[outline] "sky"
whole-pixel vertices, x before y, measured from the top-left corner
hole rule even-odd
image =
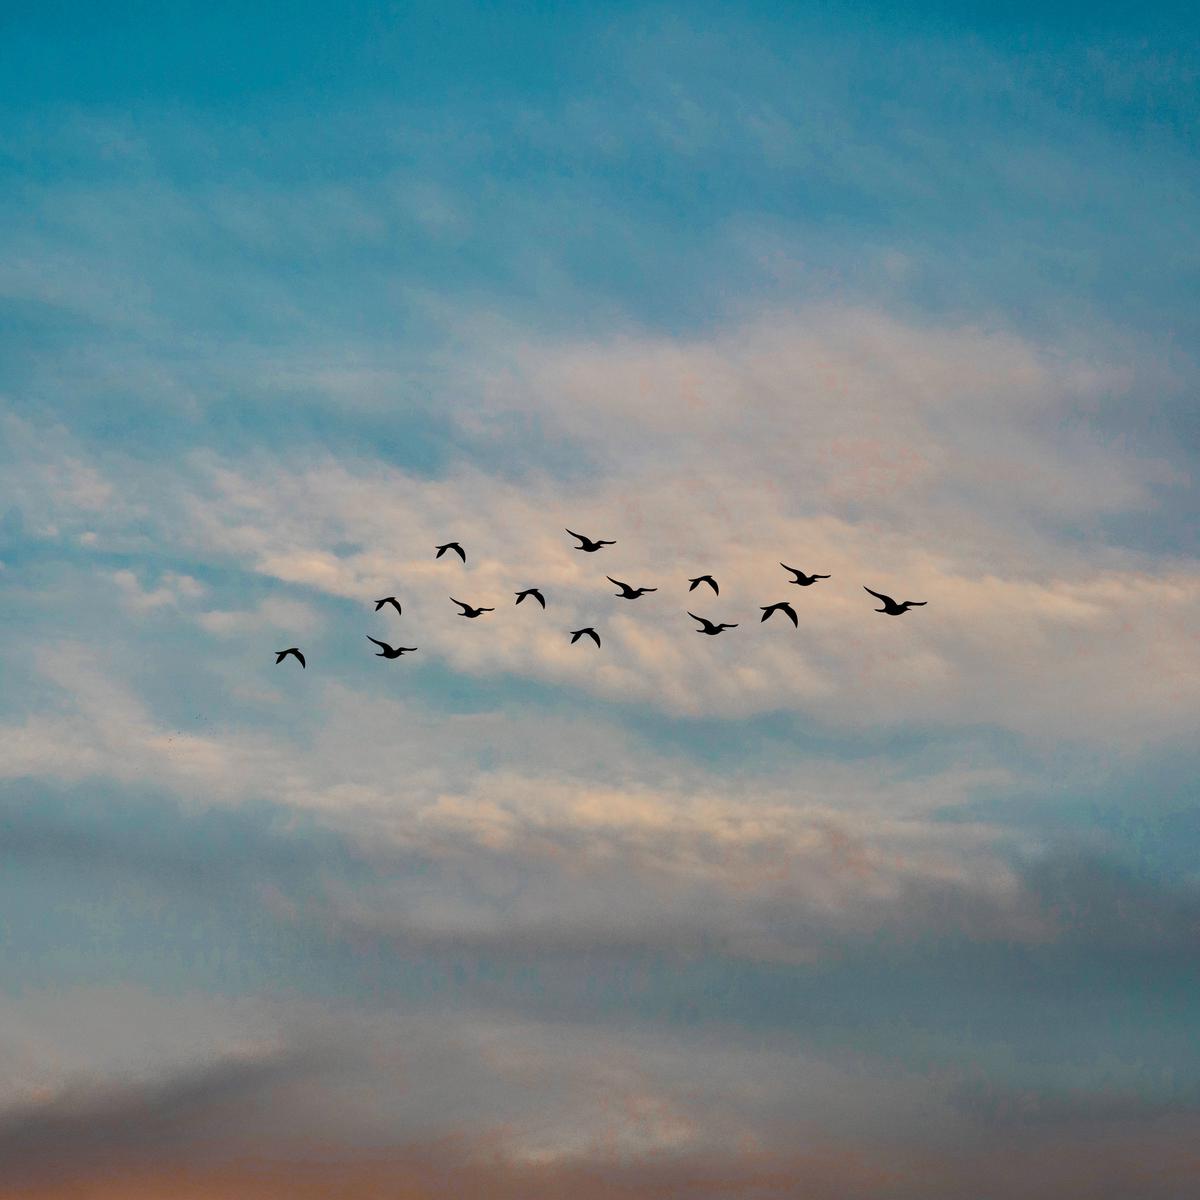
[[[1200,456],[1200,25],[1190,5],[315,3],[11,4],[0,24],[0,1200],[363,1200],[485,1195],[499,1199],[1184,1200],[1200,1178],[1200,752],[1200,572],[1195,473]],[[897,619],[876,614],[864,587],[928,603]],[[395,662],[375,657],[366,635],[419,649]],[[592,556],[575,551],[567,527],[617,543]],[[686,610],[738,627],[700,638]],[[759,621],[759,608],[785,599],[800,619]],[[656,592],[618,600],[606,574]],[[781,562],[831,578],[793,587]],[[496,610],[464,622],[449,596]],[[513,593],[538,585],[546,611]],[[595,625],[602,647],[567,637]],[[433,557],[452,538],[468,558]]]

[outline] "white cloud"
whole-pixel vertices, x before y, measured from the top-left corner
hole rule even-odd
[[[1009,334],[914,328],[878,314],[832,309],[768,318],[696,343],[637,338],[593,347],[516,347],[458,414],[480,438],[516,408],[532,413],[558,443],[575,446],[592,468],[577,477],[550,477],[531,462],[519,481],[465,465],[434,481],[370,462],[206,463],[186,534],[203,553],[231,554],[275,579],[350,599],[403,592],[409,641],[468,673],[515,673],[694,716],[733,716],[789,708],[823,724],[995,723],[1032,737],[1072,737],[1134,746],[1180,733],[1200,687],[1200,649],[1184,633],[1200,607],[1200,573],[1193,564],[1153,561],[1068,537],[1071,523],[1153,505],[1155,487],[1173,478],[1167,465],[1101,440],[1075,417],[1129,382],[1121,369],[1063,358]],[[863,585],[930,604],[898,620],[876,616]],[[800,607],[803,627],[795,634],[779,618],[760,628],[758,606],[788,597]],[[564,526],[617,539],[618,545],[591,558],[572,551]],[[512,593],[533,583],[546,587],[552,606],[545,615],[511,608]],[[719,639],[700,639],[685,614],[686,607],[740,626]],[[607,573],[661,590],[633,604],[613,599]],[[780,560],[833,576],[807,592],[788,585]],[[468,566],[432,558],[433,545],[453,536],[468,546]],[[564,632],[585,623],[600,627],[605,649],[568,645]],[[721,597],[687,593],[685,578],[702,570],[718,575]],[[498,607],[479,622],[463,623],[448,596]],[[329,547],[347,541],[365,549],[335,557]]]
[[[204,586],[189,575],[166,571],[161,577],[156,588],[143,588],[134,572],[127,569],[115,571],[112,577],[120,591],[126,608],[133,613],[142,614],[165,608],[178,608],[181,603],[199,599],[207,592]]]

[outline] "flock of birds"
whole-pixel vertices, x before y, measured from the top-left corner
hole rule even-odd
[[[891,597],[864,586],[866,591],[881,602],[882,607],[873,611],[893,616],[902,615],[911,608],[926,605],[925,601],[896,601]],[[380,648],[375,656],[392,660],[416,651],[418,647],[395,646],[368,635],[367,639]],[[738,627],[738,623],[717,623],[688,611],[687,615],[699,623],[696,632],[711,636]],[[782,613],[798,628],[798,615],[789,601],[781,601],[760,607],[763,623],[777,612]],[[567,533],[578,541],[576,550],[591,554],[617,543],[613,540],[592,539],[568,529]],[[610,576],[605,577],[621,590],[614,594],[619,598],[634,600],[659,589],[655,587],[634,587]],[[780,563],[793,577],[789,582],[806,588],[820,580],[832,578],[827,574],[808,574],[796,568]],[[495,611],[494,607],[476,606],[450,597],[464,618],[475,619],[486,613]],[[689,593],[706,584],[715,595],[719,595],[719,585],[711,574],[705,574],[689,579]],[[441,558],[448,553],[455,553],[466,564],[466,553],[459,541],[452,541],[436,547],[435,558]],[[599,648],[602,640],[594,627],[588,626],[570,632],[571,645],[588,636]],[[546,598],[539,588],[531,587],[515,593],[517,606],[531,596],[545,610]],[[290,656],[294,657],[304,669],[307,659],[297,646],[275,652],[277,666]],[[376,613],[386,606],[392,606],[398,615],[402,613],[400,601],[393,595],[375,601]]]

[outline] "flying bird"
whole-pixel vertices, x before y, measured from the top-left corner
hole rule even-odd
[[[448,550],[452,550],[460,556],[461,559],[465,564],[466,558],[465,552],[460,544],[456,540],[436,547],[436,553],[435,558],[441,558]]]
[[[566,529],[569,534],[580,542],[579,546],[574,548],[578,550],[591,553],[596,551],[607,545],[613,545],[617,543],[613,540],[593,540],[585,536],[570,530]]]
[[[589,636],[595,643],[598,648],[601,644],[601,639],[593,627],[585,627],[571,632],[571,644],[575,643],[584,635]]]
[[[532,587],[516,593],[516,599],[515,603],[519,605],[525,598],[531,596],[538,601],[544,610],[546,606],[546,601],[544,596],[538,588]]]
[[[389,604],[394,607],[398,615],[402,614],[401,605],[395,596],[389,596],[375,601],[375,612],[380,611],[385,605]]]
[[[898,604],[893,598],[874,591],[864,585],[864,589],[883,603],[884,607],[874,610],[889,615],[903,615],[910,607],[923,606],[928,602],[905,601]]]
[[[716,635],[724,630],[737,627],[737,623],[730,624],[726,623],[715,624],[712,622],[689,611],[688,615],[698,622],[703,627],[695,631],[710,635]]]
[[[462,608],[461,616],[468,618],[476,618],[485,612],[494,611],[494,608],[484,607],[475,607],[451,597],[452,602]]]
[[[380,652],[375,656],[390,659],[398,658],[405,653],[416,651],[419,648],[413,647],[393,647],[384,642],[374,638],[366,634],[368,640],[380,647]]]
[[[647,588],[645,587],[633,588],[628,584],[608,576],[605,576],[608,580],[623,590],[615,595],[617,595],[623,598],[632,599],[638,598],[644,594],[659,590],[656,588]]]
[[[689,592],[694,590],[702,583],[707,583],[712,589],[715,594],[719,594],[719,588],[716,581],[711,575],[706,574],[695,578],[689,579]]]
[[[807,575],[802,571],[786,564],[780,563],[784,568],[795,576],[790,582],[803,586],[809,586],[821,579],[827,579],[831,577],[830,575],[823,575],[819,574]]]
[[[284,650],[276,652],[276,665],[281,664],[286,657],[290,655],[295,657],[302,667],[306,669],[306,661],[304,656],[298,648],[293,647]]]
[[[798,618],[796,612],[790,603],[785,601],[766,606],[760,606],[762,610],[763,614],[761,621],[764,622],[775,612],[780,611],[786,614],[790,619],[794,626],[798,628]]]

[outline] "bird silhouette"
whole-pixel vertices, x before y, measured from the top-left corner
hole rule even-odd
[[[538,588],[532,587],[516,593],[516,599],[515,603],[519,605],[526,597],[531,596],[538,601],[544,610],[546,606],[546,601],[544,596]]]
[[[737,627],[737,623],[730,624],[726,623],[715,624],[712,622],[689,611],[688,615],[698,622],[702,627],[697,632],[715,636],[724,630]]]
[[[706,574],[695,578],[689,579],[689,592],[694,590],[702,583],[707,583],[712,589],[715,594],[719,594],[719,588],[716,581],[711,575]]]
[[[435,558],[441,558],[449,549],[458,554],[463,562],[467,562],[465,552],[460,544],[456,540],[436,547],[436,553]]]
[[[574,549],[590,553],[595,552],[604,546],[617,544],[614,540],[593,540],[585,536],[567,529],[566,530],[571,536],[577,539],[581,544]]]
[[[830,575],[821,575],[819,574],[807,575],[802,571],[786,564],[780,563],[784,568],[795,576],[790,582],[803,586],[809,586],[821,579],[827,579],[831,577]]]
[[[599,648],[601,644],[601,639],[593,627],[585,627],[571,632],[571,644],[575,643],[584,635],[591,637]]]
[[[617,595],[623,598],[632,599],[638,598],[644,594],[659,590],[656,588],[647,588],[645,587],[633,588],[628,584],[608,576],[605,577],[617,586],[622,589]]]
[[[375,612],[380,611],[385,605],[389,604],[394,607],[398,615],[402,614],[401,605],[395,596],[389,596],[375,601]]]
[[[419,648],[413,647],[393,647],[385,643],[366,634],[368,640],[380,647],[380,652],[375,656],[390,659],[398,658],[405,653],[416,651]]]
[[[910,607],[923,606],[928,602],[905,601],[899,604],[892,598],[864,586],[864,589],[883,603],[884,607],[873,611],[893,615],[903,615]]]
[[[766,606],[760,606],[762,610],[763,614],[761,621],[765,622],[773,613],[780,611],[786,614],[790,619],[794,626],[798,628],[798,618],[794,609],[790,603],[785,601]]]
[[[298,648],[293,647],[284,650],[276,652],[276,665],[281,664],[286,657],[290,655],[295,657],[300,664],[302,668],[306,668],[306,661],[304,656]]]
[[[462,608],[461,616],[469,618],[476,618],[485,612],[494,611],[494,608],[484,607],[475,607],[451,597],[452,602]]]

